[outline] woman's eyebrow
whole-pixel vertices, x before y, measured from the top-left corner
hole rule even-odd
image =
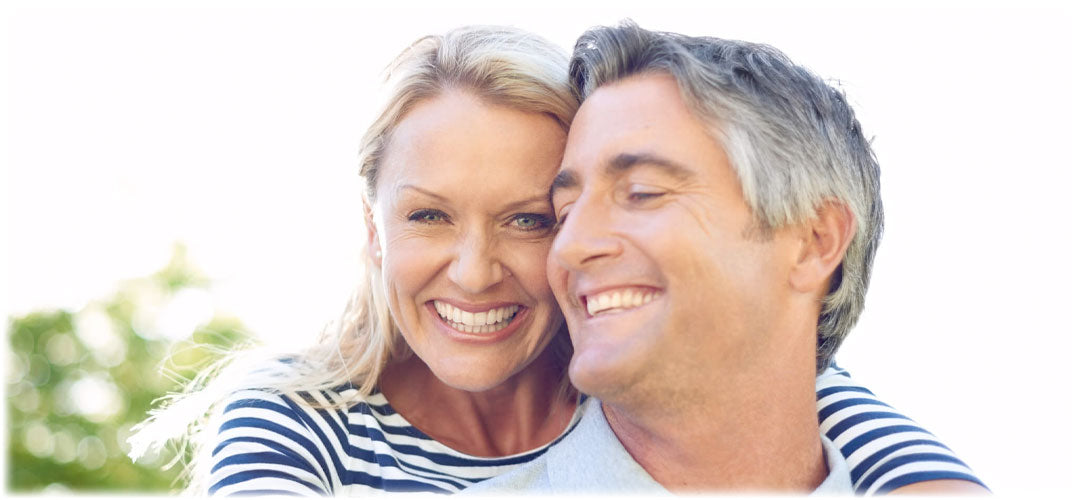
[[[427,196],[444,202],[447,201],[447,198],[429,190],[420,187],[413,184],[403,184],[397,187],[397,191],[399,192],[407,190],[411,190]]]
[[[501,207],[500,212],[511,211],[532,205],[541,204],[550,205],[550,198],[547,192],[542,192],[533,196],[509,202]],[[444,203],[450,203],[450,199],[427,189],[418,186],[414,184],[403,184],[397,187],[397,192],[408,191],[412,191]]]
[[[511,211],[532,205],[541,204],[541,203],[549,206],[551,202],[548,193],[540,193],[538,195],[523,199],[507,203],[502,210],[504,212]]]

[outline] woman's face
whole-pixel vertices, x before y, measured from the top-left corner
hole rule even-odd
[[[373,214],[381,255],[382,276],[392,316],[411,348],[446,385],[475,392],[495,387],[533,362],[564,323],[546,279],[545,262],[552,238],[553,214],[547,191],[561,161],[566,135],[556,121],[547,116],[484,103],[470,93],[454,91],[418,103],[395,128],[380,165]]]

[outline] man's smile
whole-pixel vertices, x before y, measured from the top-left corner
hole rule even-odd
[[[581,302],[590,317],[608,314],[613,314],[637,308],[649,303],[661,294],[661,291],[652,288],[642,287],[620,287],[581,296]]]

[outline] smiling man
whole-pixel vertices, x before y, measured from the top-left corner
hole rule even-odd
[[[964,464],[945,452],[920,454],[919,445],[941,446],[937,441],[897,438],[871,454],[858,446],[882,436],[896,437],[917,427],[866,422],[889,412],[856,417],[869,426],[840,450],[824,432],[830,409],[819,410],[814,378],[830,369],[833,354],[860,314],[882,225],[877,162],[843,94],[771,47],[743,42],[651,32],[628,23],[615,28],[595,28],[578,39],[570,75],[583,102],[571,128],[561,169],[552,186],[552,200],[560,225],[548,262],[548,278],[566,318],[575,350],[569,371],[574,385],[591,397],[579,427],[538,461],[483,484],[480,490],[501,491],[523,488],[551,492],[611,491],[769,491],[851,493],[854,478],[870,476],[878,491],[984,491]],[[850,471],[844,456],[861,454],[876,472]]]

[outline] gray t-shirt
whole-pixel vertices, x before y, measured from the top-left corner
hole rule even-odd
[[[535,460],[494,478],[478,483],[464,490],[465,493],[511,493],[515,492],[572,494],[577,493],[615,493],[653,495],[672,495],[658,483],[630,456],[613,432],[603,414],[600,401],[589,397],[580,422],[562,441],[551,447],[546,454]],[[829,474],[811,495],[853,495],[853,490],[848,467],[841,453],[827,440],[822,438]]]

